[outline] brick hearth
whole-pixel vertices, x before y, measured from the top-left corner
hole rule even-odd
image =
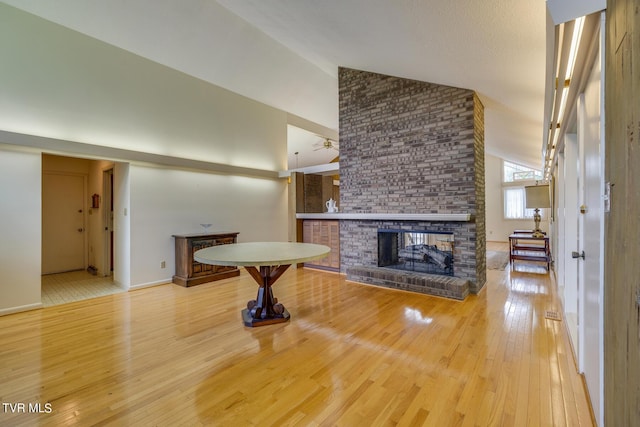
[[[347,269],[347,276],[354,281],[403,290],[451,298],[460,300],[464,300],[469,293],[469,281],[464,279],[454,277],[413,272],[401,271],[385,268],[365,266],[354,266]]]

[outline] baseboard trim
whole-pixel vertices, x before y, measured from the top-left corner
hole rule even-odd
[[[172,283],[170,278],[166,279],[164,279],[157,281],[144,283],[130,286],[128,289],[130,291],[140,289],[157,286],[160,285],[168,284]]]
[[[33,303],[35,304],[31,304],[20,306],[3,309],[0,309],[0,316],[2,316],[16,313],[34,310],[43,308],[43,304],[41,303]]]

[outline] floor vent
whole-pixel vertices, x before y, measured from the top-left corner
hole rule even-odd
[[[551,310],[547,310],[546,312],[545,310],[545,318],[550,320],[561,321],[562,319],[561,315],[559,312]]]

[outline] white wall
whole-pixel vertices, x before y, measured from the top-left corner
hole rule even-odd
[[[235,166],[277,171],[286,169],[286,113],[205,82],[107,44],[0,3],[0,53],[3,63],[0,73],[0,130],[33,135]]]
[[[126,163],[116,163],[114,170],[114,186],[113,190],[114,196],[114,270],[113,277],[114,281],[126,289],[131,287],[131,223],[129,214],[131,201],[130,198],[130,165]]]
[[[15,151],[9,147],[0,144],[0,219],[0,270],[0,315],[41,306],[40,279],[41,253],[40,249],[41,241],[41,157],[39,153]]]
[[[49,20],[145,57],[171,68],[184,71],[194,76],[301,117],[315,117],[319,124],[336,129],[338,122],[338,93],[337,68],[324,71],[251,25],[227,8],[231,2],[211,1],[194,1],[182,2],[170,0],[119,2],[116,8],[111,1],[60,0],[53,2],[38,0],[4,0],[4,3],[11,4]],[[143,16],[150,17],[142,22],[135,18],[139,9],[144,9]],[[274,99],[273,93],[286,95]],[[243,65],[230,67],[229,63]],[[256,79],[256,69],[261,74]]]
[[[508,242],[508,237],[517,229],[533,229],[535,225],[533,219],[523,220],[504,219],[504,198],[502,184],[502,159],[485,153],[485,192],[486,214],[486,241]],[[541,230],[548,232],[549,226],[549,209],[542,209],[541,213],[543,217],[540,226]]]
[[[171,235],[202,232],[201,222],[213,224],[209,231],[230,231],[239,232],[238,241],[287,241],[287,184],[285,180],[271,180],[179,170],[170,170],[132,165],[130,169],[131,207],[130,211],[131,229],[131,285],[135,287],[170,281],[175,271],[174,240]],[[166,261],[166,268],[161,268],[161,261]]]
[[[0,142],[11,149],[3,150],[0,169],[2,225],[0,287],[0,314],[40,305],[41,153],[73,155],[115,162],[114,205],[115,246],[114,279],[127,289],[165,281],[173,275],[173,242],[170,234],[198,231],[198,224],[204,220],[241,233],[241,240],[286,239],[286,183],[274,177],[286,166],[287,113],[272,108],[0,3],[0,82]],[[136,153],[152,153],[178,166],[161,168],[142,164]],[[238,167],[230,172],[240,175],[217,175],[201,171],[213,163]],[[109,157],[108,153],[130,155],[136,158]],[[270,178],[258,173],[248,178],[256,170],[269,172]],[[166,269],[159,269],[161,260],[167,261]],[[22,138],[26,134],[45,138]],[[186,162],[182,159],[198,160],[204,163]],[[29,146],[28,152],[15,151]]]

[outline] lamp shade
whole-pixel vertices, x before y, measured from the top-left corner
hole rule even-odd
[[[550,208],[549,185],[540,185],[538,186],[525,186],[526,209],[545,208]]]

